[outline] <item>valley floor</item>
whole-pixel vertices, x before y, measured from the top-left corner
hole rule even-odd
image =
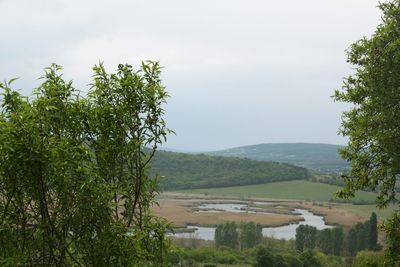
[[[159,199],[159,206],[152,207],[155,213],[173,223],[174,227],[183,227],[187,225],[210,226],[214,226],[226,221],[253,221],[259,223],[264,226],[270,226],[283,225],[295,222],[302,219],[290,213],[290,209],[299,208],[303,208],[311,211],[316,214],[323,216],[327,224],[334,225],[350,226],[368,219],[372,212],[376,212],[378,216],[378,220],[382,221],[388,217],[394,209],[392,206],[384,210],[379,210],[373,203],[376,195],[371,192],[359,192],[354,199],[348,200],[364,203],[369,203],[364,205],[348,203],[339,203],[334,201],[341,201],[334,198],[334,193],[341,188],[337,186],[307,181],[287,181],[255,185],[217,188],[185,190],[177,192],[166,192],[161,195]],[[252,201],[266,201],[275,203],[272,210],[268,210],[267,214],[247,213],[234,213],[230,212],[212,213],[197,212],[195,206],[201,200],[226,201],[230,202],[243,200]]]

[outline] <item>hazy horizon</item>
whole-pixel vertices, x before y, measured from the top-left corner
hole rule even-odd
[[[191,2],[179,0],[163,1],[58,1],[22,1],[0,0],[0,33],[2,37],[0,60],[0,80],[21,77],[13,86],[28,95],[39,85],[38,77],[42,75],[44,68],[54,62],[64,66],[65,79],[73,79],[77,89],[86,90],[91,76],[91,67],[102,60],[108,70],[115,70],[118,64],[127,62],[135,66],[139,65],[141,60],[157,60],[163,67],[163,82],[171,96],[168,101],[165,118],[169,127],[178,134],[170,136],[164,146],[179,150],[196,151],[209,151],[262,143],[309,143],[346,144],[346,139],[337,135],[341,114],[348,106],[341,103],[334,103],[330,96],[342,85],[342,78],[352,73],[352,66],[347,64],[345,50],[354,42],[373,33],[379,21],[378,1],[368,0],[352,0],[324,1],[313,0],[280,2],[255,0],[249,1],[231,0]]]
[[[276,142],[274,143],[266,143],[248,144],[231,147],[226,147],[221,149],[203,150],[192,150],[178,149],[171,147],[163,146],[159,148],[161,150],[175,152],[190,153],[194,153],[213,152],[227,150],[234,148],[238,148],[245,147],[261,145],[267,145],[271,144],[275,145],[280,144],[303,144],[318,145],[322,145],[341,146],[346,146],[341,144],[323,143],[303,142],[292,142],[284,143],[280,142]]]

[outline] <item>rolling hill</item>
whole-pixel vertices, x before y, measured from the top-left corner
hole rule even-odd
[[[161,181],[162,189],[167,190],[190,189],[201,188],[220,187],[258,184],[279,181],[298,180],[311,178],[308,170],[304,168],[284,163],[260,161],[231,157],[213,156],[201,154],[190,154],[162,151],[158,151],[153,159],[151,163],[151,173],[165,176]]]
[[[232,157],[247,158],[262,161],[268,161],[281,162],[303,167],[313,170],[324,172],[335,172],[342,171],[349,168],[349,164],[341,158],[337,150],[344,147],[339,145],[323,144],[301,143],[272,143],[270,144],[262,144],[238,147],[219,151],[208,152],[205,154]]]

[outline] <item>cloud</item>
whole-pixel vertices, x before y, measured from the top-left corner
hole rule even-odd
[[[91,67],[101,59],[109,70],[115,69],[118,63],[128,62],[134,65],[148,59],[160,61],[165,67],[163,77],[172,97],[168,106],[168,121],[178,133],[178,137],[171,137],[169,146],[184,149],[208,149],[260,142],[281,141],[345,142],[343,138],[336,135],[341,113],[345,106],[333,103],[330,97],[334,89],[340,87],[342,78],[352,71],[345,61],[345,49],[354,41],[373,32],[379,20],[379,13],[376,0],[309,0],[299,1],[243,0],[193,1],[181,0],[117,1],[5,0],[0,0],[0,33],[2,37],[0,44],[0,78],[22,77],[17,84],[27,93],[40,82],[36,80],[43,68],[53,62],[63,65],[66,79],[73,79],[78,88],[84,88],[90,81]]]

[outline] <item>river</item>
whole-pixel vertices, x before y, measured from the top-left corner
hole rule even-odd
[[[310,225],[316,227],[319,231],[326,228],[330,228],[333,226],[326,225],[324,220],[322,216],[316,215],[309,211],[304,209],[294,209],[293,213],[301,215],[305,220],[298,223],[296,223],[283,226],[273,227],[264,227],[262,230],[263,236],[276,238],[277,239],[285,239],[287,240],[295,238],[296,230],[299,225]],[[178,233],[171,235],[173,236],[183,238],[192,238],[208,240],[214,240],[215,227],[187,226],[188,229],[196,229],[191,233]],[[245,205],[241,204],[203,204],[199,206],[200,211],[202,210],[217,211],[219,210],[231,212],[244,212],[243,209]]]

